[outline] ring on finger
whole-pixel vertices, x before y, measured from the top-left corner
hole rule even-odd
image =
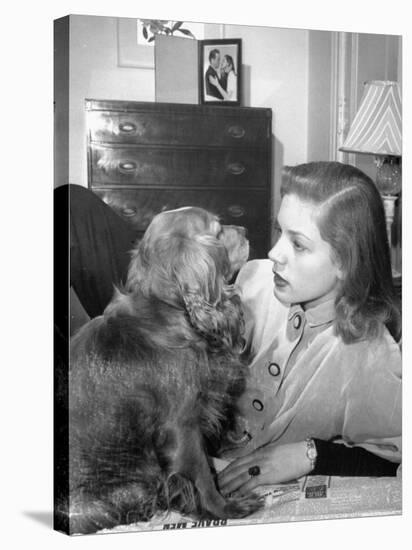
[[[260,467],[257,465],[249,467],[248,472],[248,474],[252,477],[254,477],[260,475]]]

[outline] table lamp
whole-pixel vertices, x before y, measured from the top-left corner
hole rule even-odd
[[[371,154],[375,155],[377,164],[376,185],[380,192],[384,202],[388,242],[391,243],[391,228],[394,217],[395,201],[401,190],[402,121],[401,116],[401,93],[399,83],[390,81],[375,80],[366,82],[359,108],[352,123],[345,141],[339,149],[344,152]]]

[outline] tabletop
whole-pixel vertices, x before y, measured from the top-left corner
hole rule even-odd
[[[351,477],[307,476],[291,483],[260,487],[258,491],[265,498],[265,506],[254,514],[242,519],[212,520],[198,520],[171,512],[156,515],[151,521],[136,523],[125,526],[120,526],[110,530],[103,530],[98,533],[119,532],[172,530],[177,529],[210,528],[227,526],[256,524],[360,517],[398,515],[402,514],[402,477]]]

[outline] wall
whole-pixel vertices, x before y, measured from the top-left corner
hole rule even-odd
[[[87,186],[86,147],[84,104],[84,98],[110,99],[150,101],[154,101],[154,71],[150,69],[128,68],[118,67],[117,60],[117,18],[111,17],[82,16],[71,15],[70,20],[70,127],[69,182]]]
[[[224,38],[234,37],[243,39],[244,87],[245,106],[270,107],[273,111],[274,157],[274,193],[277,200],[280,181],[280,171],[283,164],[293,164],[305,161],[307,156],[308,68],[308,31],[302,30],[261,27],[224,26]],[[146,69],[117,67],[117,18],[86,16],[70,16],[70,103],[69,182],[87,186],[86,148],[84,118],[84,98],[121,99],[155,101],[154,70]],[[65,182],[60,177],[56,185]]]
[[[330,139],[334,113],[332,81],[333,33],[324,31],[226,25],[222,28],[224,38],[242,38],[244,102],[246,106],[271,108],[273,112],[273,171],[274,215],[279,205],[279,192],[282,166],[314,160],[328,160],[330,156]],[[56,139],[60,142],[55,158],[61,161],[67,148],[65,141],[69,140],[68,176],[63,161],[56,171],[56,186],[66,182],[87,186],[86,145],[84,107],[84,98],[155,101],[155,82],[153,69],[118,67],[118,48],[117,17],[70,16],[69,81],[69,137],[64,132],[64,106],[67,101],[67,81],[64,70],[60,67],[61,55],[56,55]],[[363,82],[370,78],[396,79],[399,68],[399,38],[363,34],[358,37],[358,58],[355,63],[359,100],[362,93]],[[355,161],[369,174],[375,168],[370,158]],[[209,37],[215,26],[208,24],[205,35]]]
[[[333,110],[332,61],[333,33],[325,31],[309,31],[308,70],[308,129],[307,152],[307,161],[330,160],[331,148],[331,131],[333,127]]]
[[[225,38],[241,38],[244,76],[244,104],[247,106],[271,108],[273,112],[274,158],[273,174],[274,214],[276,214],[279,204],[279,194],[282,166],[304,162],[307,157],[308,82],[308,30],[263,27],[225,26]]]
[[[70,84],[69,63],[69,17],[64,17],[55,21],[54,30],[54,138],[54,183],[56,187],[63,184],[67,183],[69,171],[69,88]]]

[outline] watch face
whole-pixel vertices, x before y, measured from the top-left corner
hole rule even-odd
[[[315,450],[312,446],[311,448],[308,448],[307,455],[310,460],[315,460],[317,456],[316,448]]]

